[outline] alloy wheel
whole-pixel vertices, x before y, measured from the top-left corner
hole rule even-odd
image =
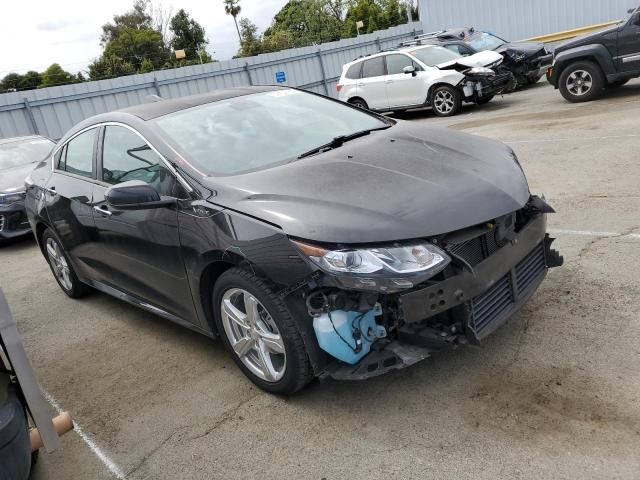
[[[276,382],[284,376],[286,365],[286,353],[283,339],[272,317],[264,306],[248,291],[238,288],[226,290],[222,298],[220,307],[222,323],[231,346],[237,356],[250,371],[263,380],[270,382]]]
[[[593,79],[590,73],[585,70],[576,70],[571,73],[568,77],[566,81],[566,85],[567,89],[572,95],[579,96],[583,96],[590,92],[593,86]]]
[[[441,114],[448,114],[453,110],[455,105],[455,101],[453,95],[448,91],[444,90],[440,90],[434,95],[433,104],[434,108]]]
[[[46,242],[46,249],[49,261],[55,276],[61,285],[67,290],[72,290],[73,286],[70,269],[66,259],[61,250],[57,242],[52,238],[48,238]]]

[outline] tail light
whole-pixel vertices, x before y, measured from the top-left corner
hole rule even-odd
[[[337,84],[336,87],[337,92],[339,93],[343,87],[343,85],[341,84]]]

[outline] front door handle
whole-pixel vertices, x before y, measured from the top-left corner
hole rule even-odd
[[[58,194],[57,193],[55,189],[55,185],[54,187],[48,188],[44,188],[45,191],[50,194],[54,196]]]
[[[95,211],[106,217],[109,217],[113,214],[110,211],[98,206],[95,206],[93,207]]]
[[[360,87],[364,87],[365,85],[365,83],[358,83],[357,86]]]

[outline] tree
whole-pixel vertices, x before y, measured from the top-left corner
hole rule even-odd
[[[19,89],[23,78],[20,74],[14,73],[10,73],[5,76],[0,84],[0,91],[11,91]]]
[[[224,0],[225,10],[226,14],[232,16],[236,27],[240,43],[242,43],[242,36],[241,31],[238,25],[237,16],[241,13],[241,8],[239,4],[239,0]]]
[[[65,84],[74,83],[74,77],[70,73],[63,70],[61,66],[57,63],[53,63],[43,72],[40,87],[47,87]]]
[[[38,88],[42,81],[42,75],[35,71],[29,71],[23,75],[20,81],[19,88],[21,90],[27,90],[34,89]]]
[[[356,36],[358,32],[356,24],[359,20],[364,23],[364,28],[359,31],[370,33],[379,29],[384,29],[406,23],[408,19],[404,2],[400,4],[399,0],[354,0],[347,11],[345,18],[343,32],[343,36]]]
[[[148,73],[153,71],[154,70],[154,66],[152,62],[149,59],[145,58],[142,62],[140,68],[139,73]]]
[[[341,15],[342,10],[341,3],[337,0],[290,0],[275,16],[270,27],[265,31],[263,40],[267,44],[281,44],[283,39],[289,39],[289,45],[284,48],[306,46],[340,39],[343,26]],[[275,37],[276,41],[271,40],[270,37]]]
[[[262,52],[262,46],[261,39],[257,33],[257,26],[248,19],[246,18],[242,18],[239,23],[241,35],[240,46],[238,56],[242,57],[253,56]]]
[[[173,34],[171,45],[174,50],[185,50],[187,60],[197,59],[200,53],[208,42],[205,36],[205,30],[199,23],[189,17],[189,15],[184,9],[180,9],[176,15],[171,20],[169,28]]]
[[[150,5],[149,0],[137,0],[130,11],[113,17],[113,23],[107,23],[102,27],[103,31],[101,42],[104,48],[102,55],[89,66],[89,75],[92,80],[134,73],[140,70],[143,60],[148,59],[153,65],[154,69],[162,67],[170,58],[170,52],[166,47],[161,33],[154,28],[152,18],[148,12]]]

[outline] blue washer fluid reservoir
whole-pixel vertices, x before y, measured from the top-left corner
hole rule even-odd
[[[386,337],[385,328],[376,324],[375,317],[382,314],[381,304],[376,304],[373,309],[365,313],[354,311],[335,310],[314,318],[313,326],[320,347],[325,351],[337,359],[352,365],[357,363],[369,353],[371,345],[376,339]],[[357,342],[354,336],[354,332],[359,335],[362,349],[358,350]]]

